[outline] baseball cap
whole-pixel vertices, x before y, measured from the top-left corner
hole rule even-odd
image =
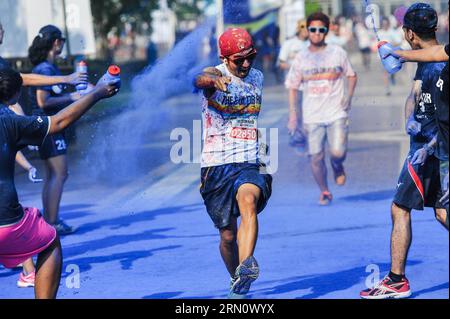
[[[46,25],[39,30],[39,32],[38,36],[43,37],[54,39],[64,39],[64,38],[60,29],[53,25]]]
[[[415,3],[409,7],[405,14],[403,22],[403,27],[410,29],[415,32],[420,33],[425,33],[434,32],[437,27],[438,19],[436,11],[428,4],[424,3]]]
[[[239,28],[229,28],[219,37],[219,41],[220,57],[227,57],[234,54],[246,51],[252,51],[256,52],[253,46],[253,41],[249,33],[245,29]]]

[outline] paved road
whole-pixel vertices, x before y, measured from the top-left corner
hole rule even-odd
[[[195,120],[200,120],[198,97],[188,94],[159,103],[146,105],[145,112],[140,109],[139,114],[121,114],[114,118],[108,118],[108,125],[93,122],[81,129],[77,144],[71,148],[71,173],[62,202],[62,217],[69,223],[80,228],[77,233],[63,238],[64,260],[63,276],[59,293],[59,298],[222,298],[227,294],[228,277],[218,252],[218,236],[207,215],[198,191],[199,164],[174,164],[170,159],[171,148],[176,142],[169,139],[175,128],[186,128],[192,134]],[[360,78],[351,115],[350,147],[347,161],[348,183],[343,187],[331,186],[335,199],[330,207],[318,207],[317,202],[319,193],[311,175],[307,159],[288,146],[285,125],[287,118],[287,98],[283,86],[271,85],[266,87],[261,122],[261,127],[278,128],[278,144],[274,138],[271,151],[278,149],[278,169],[274,175],[273,194],[268,206],[260,216],[260,234],[256,254],[261,266],[261,278],[253,285],[252,298],[358,298],[359,291],[379,273],[382,277],[389,269],[390,205],[401,164],[408,149],[408,140],[403,131],[403,105],[410,86],[408,74],[402,71],[390,97],[385,97],[380,69],[374,65],[372,71],[363,71],[359,64],[359,56],[351,56]],[[415,298],[449,298],[449,248],[448,233],[435,221],[432,209],[413,213],[414,241],[411,248],[407,270]],[[19,272],[0,268],[0,298],[32,298],[33,290],[14,288]],[[17,174],[17,185],[22,204],[40,206],[40,185],[30,185],[22,172]],[[128,139],[110,139],[117,130]],[[102,140],[114,141],[100,146]]]

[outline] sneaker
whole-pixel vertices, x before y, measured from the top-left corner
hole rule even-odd
[[[373,288],[364,290],[360,292],[360,297],[364,299],[394,299],[407,298],[411,296],[411,292],[409,282],[406,278],[399,282],[395,282],[390,279],[388,275],[384,279]]]
[[[335,181],[338,186],[342,186],[345,185],[346,179],[346,175],[344,171],[342,171],[342,173],[338,175],[335,176]]]
[[[324,206],[326,206],[330,204],[332,200],[332,194],[330,192],[326,191],[320,194],[319,205]]]
[[[29,273],[31,274],[26,275],[22,272],[21,271],[19,278],[18,282],[17,280],[17,285],[19,288],[23,288],[34,287],[35,283],[35,272]]]
[[[258,264],[256,260],[252,255],[242,262],[236,270],[236,274],[231,286],[229,297],[231,299],[245,299],[248,292],[249,292],[251,284],[259,277],[259,268]]]
[[[77,229],[73,227],[66,224],[63,220],[59,220],[56,225],[55,223],[53,226],[56,230],[59,236],[60,235],[66,235],[74,233],[76,230]]]
[[[232,277],[234,278],[230,278],[230,286],[228,295],[228,299],[245,299],[246,297],[246,295],[244,294],[240,294],[234,293],[233,288],[237,279],[236,277]]]

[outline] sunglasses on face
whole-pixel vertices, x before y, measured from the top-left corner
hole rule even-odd
[[[322,34],[326,33],[329,30],[325,27],[310,27],[309,26],[308,31],[312,33],[316,33],[318,32]]]
[[[250,63],[248,64],[252,64],[254,60],[255,59],[257,54],[256,53],[252,53],[244,57],[241,57],[233,59],[228,59],[238,66],[242,66],[246,60]]]

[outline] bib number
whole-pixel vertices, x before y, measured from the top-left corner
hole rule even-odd
[[[231,138],[245,140],[251,140],[256,141],[258,136],[257,131],[256,124],[256,120],[250,119],[238,119],[232,121],[232,128],[230,136]]]

